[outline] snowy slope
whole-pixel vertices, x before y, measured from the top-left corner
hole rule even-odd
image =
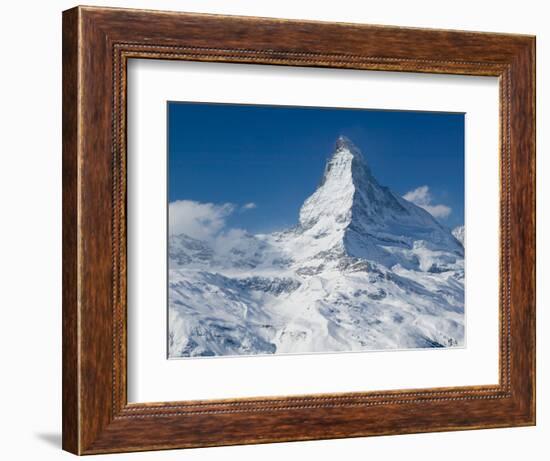
[[[182,234],[170,236],[169,244],[169,356],[173,357],[348,351],[461,346],[464,342],[464,249],[461,243],[426,211],[402,198],[377,182],[360,151],[346,138],[340,137],[327,164],[319,187],[302,205],[298,224],[293,229],[266,235],[245,234],[221,248]]]
[[[465,233],[465,229],[463,225],[462,226],[458,226],[452,230],[452,233],[455,238],[463,245],[464,245]]]

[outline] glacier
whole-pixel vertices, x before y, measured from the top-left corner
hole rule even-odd
[[[340,136],[328,161],[319,186],[302,205],[297,224],[289,229],[268,234],[252,234],[243,232],[222,246],[184,234],[170,234],[168,245],[168,354],[169,358],[271,354],[340,352],[464,346],[464,260],[463,231],[453,233],[423,209],[401,197],[377,181],[361,151],[349,139]]]

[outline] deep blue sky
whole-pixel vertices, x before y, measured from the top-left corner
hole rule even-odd
[[[228,221],[228,226],[244,228],[252,232],[268,232],[297,224],[299,209],[304,200],[314,191],[322,175],[325,162],[332,152],[337,138],[340,134],[347,136],[359,147],[378,180],[401,195],[420,186],[428,185],[435,204],[443,204],[453,208],[449,217],[439,221],[451,228],[464,222],[464,114],[443,113],[246,105],[168,102],[169,201],[182,199],[221,204],[229,202],[239,205],[254,201],[258,208],[244,212],[235,212]]]

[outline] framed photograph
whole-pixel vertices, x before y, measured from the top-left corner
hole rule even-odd
[[[85,454],[535,425],[535,40],[532,36],[88,7],[79,7],[63,12],[63,449],[76,454]]]

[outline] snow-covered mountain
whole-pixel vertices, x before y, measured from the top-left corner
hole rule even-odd
[[[245,233],[221,246],[195,239],[183,234],[169,236],[169,357],[325,352],[460,346],[464,344],[464,247],[451,232],[436,221],[429,213],[378,183],[361,152],[346,138],[340,136],[317,189],[302,205],[297,226],[282,232],[254,235]]]

